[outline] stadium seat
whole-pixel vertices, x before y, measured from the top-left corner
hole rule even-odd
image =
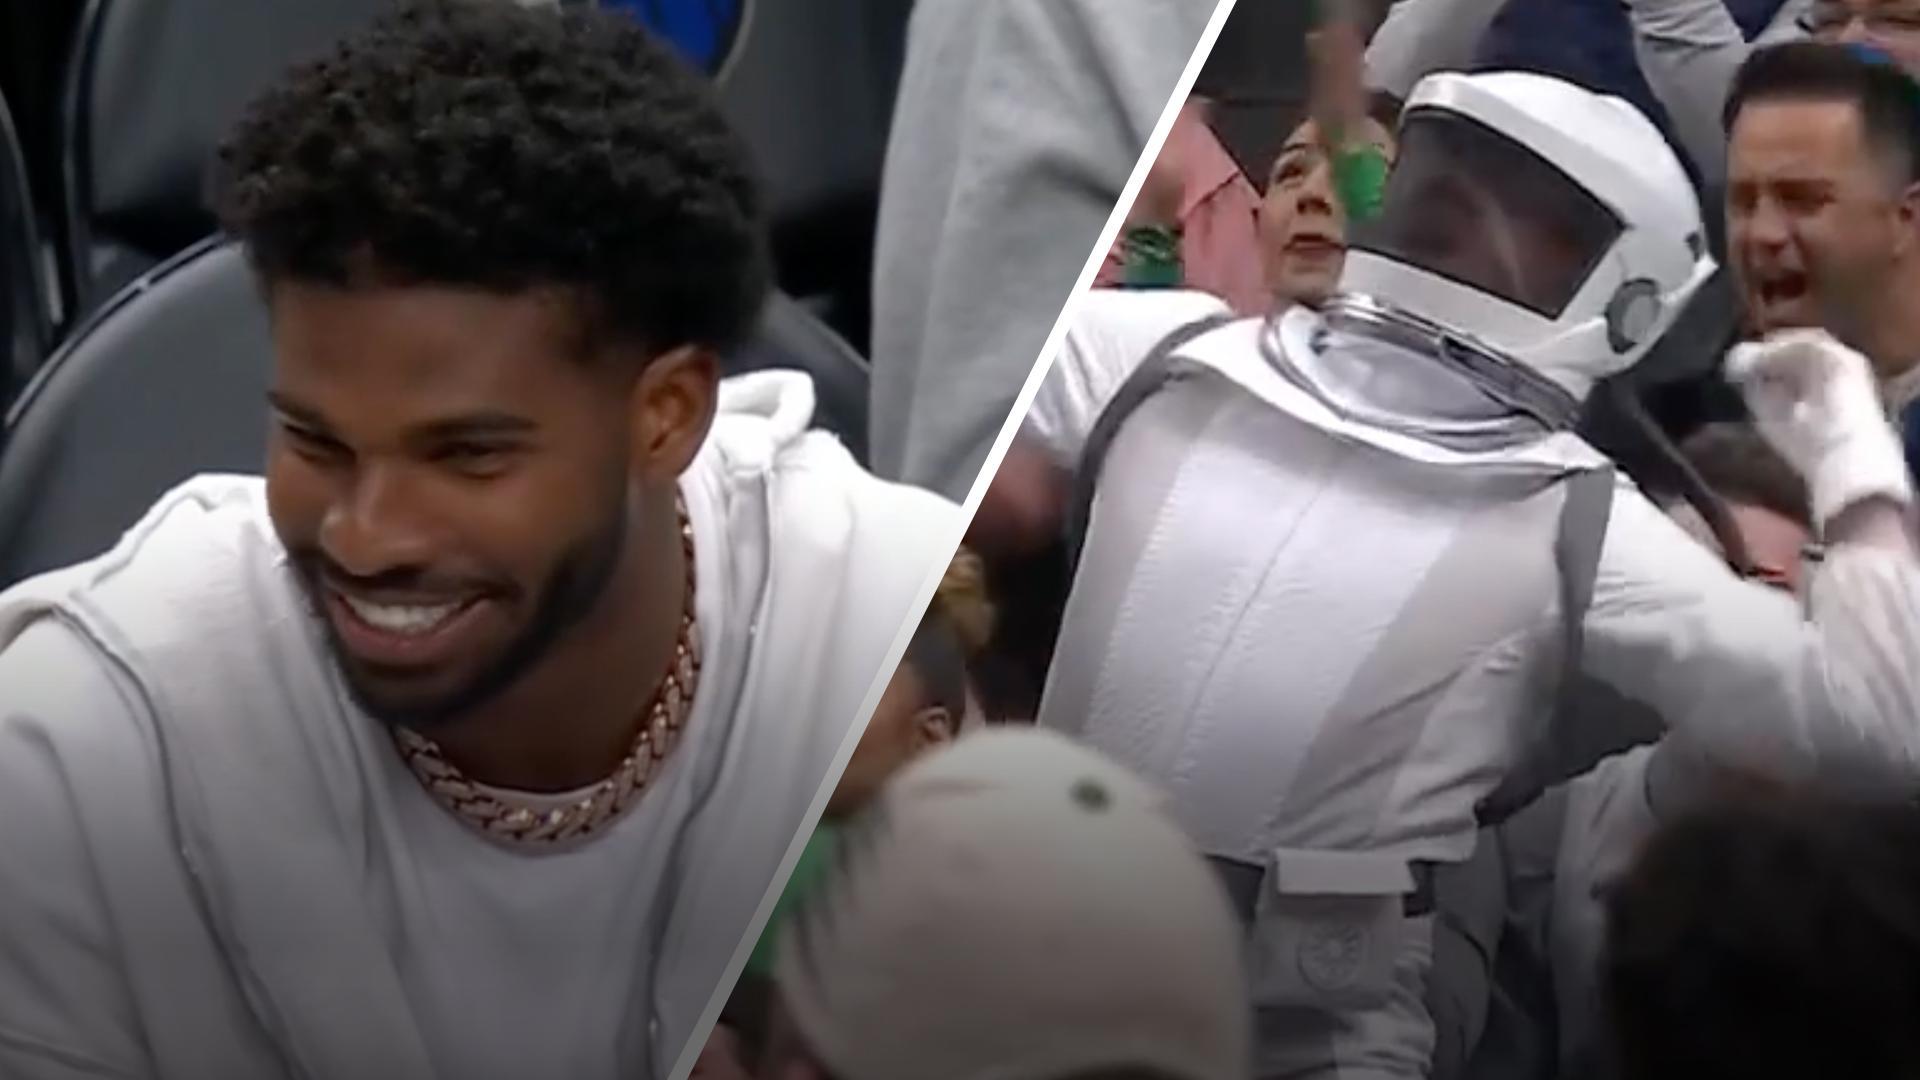
[[[230,0],[91,0],[83,17],[69,65],[62,133],[65,178],[62,276],[70,310],[81,318],[128,282],[213,232],[216,226],[205,200],[206,179],[215,146],[249,99],[293,63],[313,54],[390,7],[394,0],[277,0],[271,3],[235,3]]]
[[[76,39],[65,106],[62,277],[70,308],[82,316],[126,283],[216,229],[204,199],[204,181],[214,146],[248,99],[280,71],[386,10],[395,0],[299,0],[238,4],[223,0],[91,0]],[[722,103],[752,148],[768,189],[782,289],[801,297],[856,346],[864,346],[874,221],[892,103],[903,58],[910,0],[875,5],[868,0],[818,0],[766,3],[726,0],[739,25],[705,33],[692,11],[717,8],[706,0],[602,0],[604,6],[627,9],[716,66]],[[723,54],[712,48],[724,39],[732,48]]]
[[[912,5],[909,0],[874,3],[869,0],[761,0],[749,4],[740,36],[719,75],[721,104],[749,144],[768,190],[775,252],[783,290],[802,299],[864,353],[869,329],[870,279],[879,186]]]
[[[0,409],[13,398],[40,363],[50,345],[50,297],[42,270],[43,257],[27,173],[6,100],[0,97],[0,343],[4,343],[5,354],[0,354]]]
[[[165,489],[204,471],[259,472],[268,428],[263,398],[270,375],[270,341],[266,312],[238,246],[215,238],[187,250],[107,302],[45,365],[7,416],[4,443],[0,443],[0,588],[36,573],[105,551]],[[835,433],[862,458],[866,426],[867,364],[840,339],[792,301],[776,295],[754,343],[727,361],[729,373],[775,367],[804,369],[813,375],[820,399],[817,425]]]

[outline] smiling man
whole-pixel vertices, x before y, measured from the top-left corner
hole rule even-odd
[[[1796,42],[1756,53],[1737,77],[1728,105],[1730,141],[1727,207],[1730,257],[1756,332],[1811,326],[1825,328],[1872,359],[1890,412],[1905,412],[1920,394],[1920,235],[1920,90],[1899,68],[1838,46]],[[1914,439],[1909,438],[1909,458],[1915,458]]]
[[[700,82],[639,28],[616,17],[469,0],[405,7],[261,97],[223,148],[218,190],[226,227],[242,241],[273,315],[272,437],[265,478],[200,477],[171,492],[108,554],[0,595],[0,818],[12,823],[0,841],[0,1074],[9,1077],[665,1077],[674,1066],[871,688],[924,580],[948,555],[961,527],[950,503],[869,477],[831,437],[807,431],[813,400],[804,376],[780,372],[721,381],[720,358],[750,334],[768,290],[759,201],[741,149]]]

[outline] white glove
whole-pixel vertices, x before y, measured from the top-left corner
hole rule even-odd
[[[1761,342],[1737,345],[1724,362],[1726,374],[1741,390],[1763,436],[1808,482],[1815,523],[1823,528],[1836,514],[1870,497],[1883,496],[1909,507],[1913,500],[1912,485],[1902,447],[1884,413],[1873,371],[1866,358],[1821,330],[1800,329],[1773,334]]]

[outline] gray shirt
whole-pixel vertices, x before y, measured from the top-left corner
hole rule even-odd
[[[1214,11],[1214,0],[921,0],[914,14],[882,186],[875,269],[873,347],[872,461],[879,474],[966,498]]]

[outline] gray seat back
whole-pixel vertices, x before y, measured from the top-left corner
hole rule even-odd
[[[294,63],[313,56],[394,4],[389,0],[89,0],[70,60],[63,123],[64,212],[63,272],[70,302],[82,312],[90,311],[128,281],[215,231],[215,221],[206,201],[206,180],[216,147],[248,101]]]
[[[38,227],[23,155],[7,102],[0,97],[0,350],[0,408],[4,408],[40,364],[50,344],[50,294],[44,277]]]

